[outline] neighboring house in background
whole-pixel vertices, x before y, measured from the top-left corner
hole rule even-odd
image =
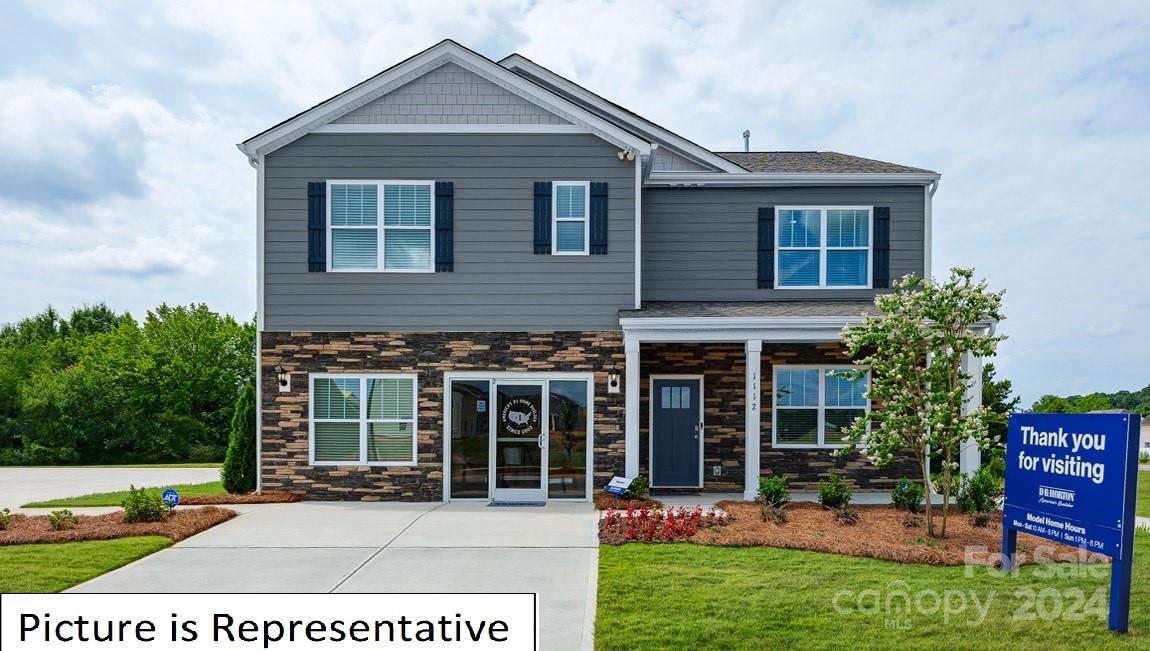
[[[837,468],[860,488],[887,488],[901,476],[918,476],[910,462],[879,470],[857,453],[837,462],[829,454],[841,437],[837,429],[865,410],[864,385],[830,377],[828,371],[850,366],[840,341],[840,329],[873,308],[873,296],[903,274],[930,271],[931,198],[940,176],[935,172],[830,152],[711,152],[516,54],[497,63],[450,41],[445,41],[240,144],[258,173],[258,324],[260,343],[260,484],[263,490],[295,491],[314,499],[538,501],[553,498],[587,499],[613,476],[647,474],[657,491],[737,491],[753,497],[759,476],[785,474],[796,488],[812,486]],[[969,449],[963,459],[967,469],[979,463]]]
[[[1150,417],[1145,417],[1141,420],[1140,427],[1140,449],[1145,450],[1150,450]]]

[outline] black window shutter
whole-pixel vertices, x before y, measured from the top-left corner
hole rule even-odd
[[[454,268],[453,249],[453,182],[441,182],[435,182],[435,242],[435,272],[453,272]]]
[[[775,211],[774,207],[759,207],[758,212],[758,288],[769,289],[774,288]]]
[[[890,207],[873,207],[873,261],[872,276],[874,288],[890,288],[890,259],[889,255],[890,243]]]
[[[534,254],[551,254],[551,240],[552,216],[551,212],[552,182],[535,182],[534,187]]]
[[[327,221],[326,210],[326,182],[308,182],[308,272],[323,272],[327,271],[326,256],[327,251],[326,242]]]
[[[590,229],[589,237],[590,249],[590,254],[604,255],[608,253],[608,182],[590,182],[590,201],[589,205]]]

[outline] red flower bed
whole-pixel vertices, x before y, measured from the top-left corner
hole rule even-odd
[[[685,541],[691,538],[702,529],[725,524],[726,516],[713,510],[704,512],[702,507],[697,506],[693,508],[683,507],[668,509],[628,508],[624,511],[614,510],[607,511],[599,521],[599,536],[602,544],[622,544],[628,542],[670,542]]]

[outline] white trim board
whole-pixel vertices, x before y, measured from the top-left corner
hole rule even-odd
[[[649,186],[675,187],[774,186],[802,186],[806,185],[825,186],[850,185],[928,185],[938,180],[940,175],[933,173],[756,173],[746,172],[739,174],[710,173],[702,172],[656,172],[651,173],[645,184]]]
[[[651,152],[651,143],[621,128],[566,99],[536,84],[451,40],[445,40],[311,108],[237,145],[250,159],[275,150],[297,139],[447,63],[454,63],[570,122],[583,127],[595,135],[624,149],[632,149],[641,154]]]
[[[704,374],[649,374],[647,384],[648,406],[648,473],[652,488],[703,488],[705,480],[705,435]],[[653,483],[654,478],[653,463],[654,409],[655,398],[654,393],[654,384],[655,380],[692,380],[697,382],[698,392],[699,418],[698,427],[699,477],[698,484],[694,486],[657,485]]]
[[[420,133],[472,134],[588,134],[592,133],[589,129],[576,125],[532,124],[325,124],[314,129],[312,133],[337,134],[353,134],[372,133],[387,134]]]

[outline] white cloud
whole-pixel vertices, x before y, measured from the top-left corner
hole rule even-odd
[[[49,300],[63,306],[115,296],[126,308],[197,299],[246,316],[253,310],[253,174],[232,144],[448,36],[495,58],[515,50],[708,147],[738,150],[743,129],[750,128],[755,149],[830,149],[935,169],[944,174],[935,205],[935,272],[956,264],[974,267],[996,287],[1009,288],[1000,370],[1031,400],[1043,393],[1135,388],[1150,380],[1150,304],[1143,279],[1150,273],[1150,221],[1143,216],[1141,178],[1150,166],[1150,134],[1142,114],[1150,101],[1150,62],[1145,55],[1145,34],[1150,33],[1150,5],[1138,2],[1067,5],[986,2],[974,3],[629,2],[419,2],[326,4],[301,2],[179,3],[84,10],[81,5],[29,4],[8,21],[48,21],[57,41],[24,36],[21,59],[0,82],[0,117],[17,116],[24,132],[0,135],[0,157],[91,189],[84,179],[102,179],[109,196],[86,196],[66,208],[5,191],[0,200],[0,272],[30,277],[28,284],[0,299],[0,320],[19,317]],[[69,262],[112,258],[131,274],[78,274]],[[74,60],[61,65],[58,44],[72,44]]]

